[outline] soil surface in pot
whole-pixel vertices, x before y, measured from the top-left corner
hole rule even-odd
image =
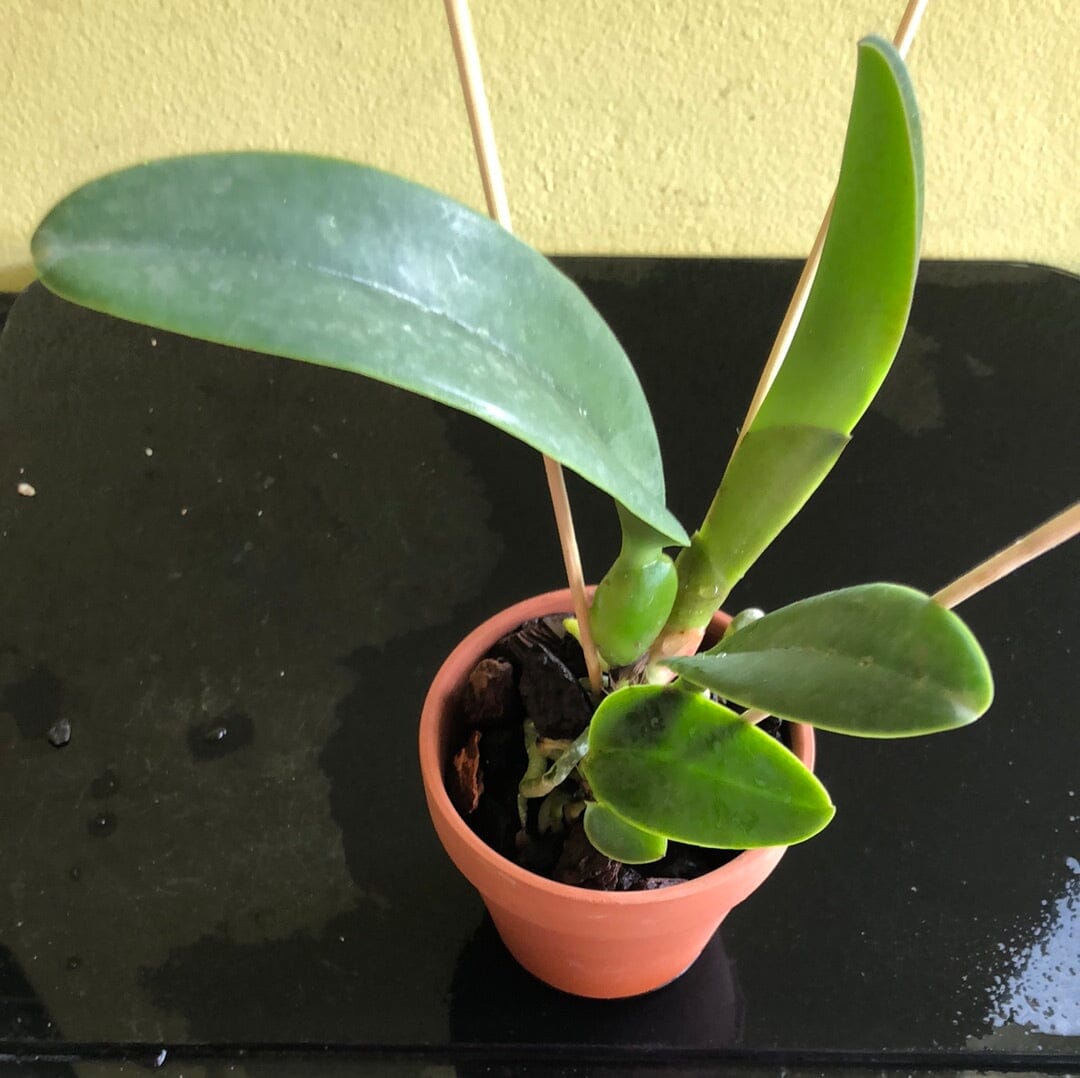
[[[498,853],[530,871],[565,884],[610,891],[653,890],[696,878],[730,861],[739,851],[706,849],[670,841],[665,857],[651,864],[633,866],[609,859],[592,846],[585,834],[581,817],[588,791],[577,772],[551,794],[519,802],[519,784],[530,762],[525,743],[537,741],[550,759],[585,729],[596,707],[584,687],[586,668],[579,644],[563,627],[563,615],[529,621],[499,640],[474,669],[458,700],[458,740],[447,782],[449,796],[475,834]],[[786,730],[780,720],[769,718],[761,727],[787,744]]]

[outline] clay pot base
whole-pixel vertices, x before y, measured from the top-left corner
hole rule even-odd
[[[569,608],[569,592],[562,590],[535,597],[504,610],[470,633],[448,657],[433,681],[423,707],[420,725],[420,763],[428,809],[443,846],[463,875],[477,888],[505,944],[520,964],[549,985],[574,994],[594,998],[618,998],[650,992],[678,978],[695,961],[729,910],[755,890],[778,864],[785,847],[745,851],[720,868],[694,880],[653,891],[607,892],[573,887],[530,873],[497,854],[475,835],[452,804],[445,785],[445,770],[454,744],[458,697],[470,672],[498,639],[526,621]],[[794,751],[807,766],[813,767],[814,743],[810,728],[792,726]]]

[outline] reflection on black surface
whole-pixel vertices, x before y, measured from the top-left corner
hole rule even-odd
[[[4,1004],[0,1014],[0,1040],[9,1041],[21,1039],[45,1041],[58,1039],[62,1034],[55,1027],[47,1009],[35,992],[14,954],[6,947],[0,945],[0,1000]]]
[[[0,710],[7,712],[13,717],[21,738],[38,739],[45,737],[50,728],[60,719],[63,694],[63,684],[49,669],[37,664],[24,674],[9,681],[0,693]],[[6,664],[11,669],[16,661],[16,649],[7,647]]]
[[[24,1041],[50,1042],[62,1040],[62,1031],[56,1027],[45,1006],[35,993],[13,953],[6,947],[0,945],[0,1054],[4,1045]],[[33,1073],[41,1078],[63,1078],[76,1074],[67,1064],[52,1062],[37,1062],[33,1067]],[[6,1072],[4,1064],[0,1062],[0,1072]]]
[[[483,424],[339,372],[233,354],[77,311],[33,288],[15,306],[0,344],[0,452],[10,468],[0,492],[0,864],[0,938],[24,985],[0,999],[2,1041],[17,1044],[28,1000],[70,1039],[186,1044],[247,1040],[450,1050],[455,1043],[512,1049],[540,1031],[552,1042],[633,1052],[657,1044],[771,1050],[1039,1053],[1062,1064],[1080,1051],[1075,970],[1079,791],[1075,764],[1080,544],[1057,551],[960,610],[985,645],[998,682],[995,707],[974,727],[935,738],[884,744],[821,736],[818,767],[839,809],[823,836],[790,851],[764,888],[730,915],[703,961],[671,988],[634,1002],[570,1004],[514,967],[482,917],[482,905],[437,847],[423,804],[415,757],[416,716],[430,675],[466,629],[509,602],[560,584],[558,549],[536,456]],[[813,592],[875,578],[934,589],[1077,497],[1075,340],[1080,339],[1080,285],[1066,275],[1025,267],[926,265],[917,288],[911,333],[881,397],[823,488],[732,595],[732,606],[775,607]],[[588,259],[568,261],[632,355],[658,424],[672,510],[691,527],[705,509],[797,273],[788,263]],[[569,476],[587,575],[596,578],[618,542],[610,504]],[[685,400],[712,401],[704,426],[686,423]],[[55,749],[47,731],[70,721],[71,743]],[[14,493],[20,468],[38,491],[33,499]]]
[[[734,965],[726,954],[720,931],[716,934],[690,969],[674,983],[644,996],[610,1001],[579,999],[551,988],[524,971],[507,951],[488,916],[463,949],[454,970],[449,1001],[450,1035],[454,1044],[483,1045],[517,1042],[554,1045],[606,1044],[620,1046],[637,1043],[698,1048],[728,1048],[738,1044],[743,1027],[744,1005]]]
[[[1034,1034],[1080,1038],[1080,861],[1070,857],[1065,861],[1070,877],[1066,880],[1062,893],[1051,900],[1042,899],[1036,923],[1010,944],[999,943],[1002,960],[1002,973],[995,976],[991,997],[990,1021],[996,1030],[1010,1024],[1026,1028]],[[1069,822],[1076,822],[1077,816],[1072,815]]]

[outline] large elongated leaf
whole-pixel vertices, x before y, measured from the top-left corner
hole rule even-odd
[[[784,362],[747,433],[733,455],[719,494],[695,540],[696,552],[682,555],[678,568],[683,585],[669,624],[673,630],[702,626],[733,585],[802,507],[835,462],[824,455],[829,443],[820,439],[821,454],[792,450],[786,461],[762,450],[762,438],[779,430],[832,432],[838,448],[865,411],[893,362],[907,323],[917,269],[922,210],[922,155],[920,130],[914,94],[903,62],[890,43],[869,37],[860,43],[856,83],[830,225],[811,292]],[[779,463],[787,470],[777,494],[762,498],[777,480]],[[752,522],[752,544],[739,527],[744,519]],[[710,609],[699,598],[709,592],[714,600]]]
[[[813,836],[829,822],[834,811],[826,791],[800,761],[779,743],[732,712],[697,693],[689,693],[677,687],[638,686],[609,695],[595,713],[591,727],[589,752],[582,766],[596,800],[626,821],[646,831],[702,846],[741,849],[794,843]]]
[[[355,371],[419,393],[484,419],[576,471],[676,542],[686,543],[685,531],[667,510],[659,449],[648,407],[630,363],[609,329],[576,286],[539,254],[488,219],[435,192],[386,173],[341,161],[296,154],[236,153],[167,159],[112,174],[81,188],[54,208],[33,237],[33,254],[42,281],[61,296],[107,313],[196,337]]]
[[[829,427],[848,435],[868,406],[892,364],[907,323],[917,271],[922,212],[923,167],[921,134],[915,97],[905,65],[892,45],[876,37],[860,42],[856,84],[832,216],[815,281],[786,358],[750,429],[806,424]]]
[[[987,660],[974,637],[958,617],[915,589],[888,584],[870,584],[826,593],[777,610],[731,634],[703,656],[670,660],[667,664],[686,679],[738,703],[837,732],[869,737],[902,737],[937,732],[971,723],[989,707],[994,692]]]

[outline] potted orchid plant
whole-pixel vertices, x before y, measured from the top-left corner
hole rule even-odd
[[[581,292],[545,258],[485,216],[405,179],[345,161],[288,153],[221,153],[154,161],[92,181],[52,208],[33,238],[33,254],[41,280],[61,296],[99,311],[198,338],[339,368],[399,386],[483,419],[581,476],[612,497],[622,531],[622,551],[586,605],[579,587],[567,631],[582,642],[589,716],[580,731],[553,744],[526,720],[520,731],[528,764],[519,784],[523,824],[541,814],[550,828],[580,827],[592,848],[618,864],[645,864],[663,857],[670,843],[749,851],[706,877],[675,887],[600,896],[537,876],[497,855],[472,833],[447,795],[444,779],[463,738],[457,706],[471,671],[502,635],[533,614],[569,613],[570,595],[508,611],[467,640],[436,679],[423,718],[421,755],[431,813],[451,855],[481,889],[504,938],[525,965],[557,986],[588,995],[626,995],[664,984],[691,962],[729,908],[765,878],[786,846],[820,832],[835,810],[813,769],[813,728],[866,737],[902,737],[953,729],[977,719],[992,702],[991,674],[979,645],[961,621],[936,598],[892,583],[867,584],[813,597],[767,614],[747,611],[725,626],[715,619],[731,589],[824,480],[885,377],[903,337],[918,267],[923,175],[920,128],[910,79],[897,49],[879,38],[863,40],[842,164],[819,265],[784,361],[743,430],[704,519],[691,536],[668,510],[657,438],[644,396],[623,348]],[[755,725],[766,714],[793,722],[790,748]],[[710,624],[721,634],[704,652],[694,654]],[[694,907],[704,920],[683,927],[680,906]],[[586,951],[604,975],[578,975]],[[566,931],[567,948],[554,957],[554,935]]]

